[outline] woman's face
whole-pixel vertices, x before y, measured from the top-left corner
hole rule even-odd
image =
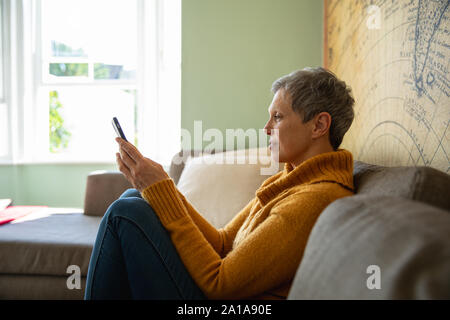
[[[276,93],[269,108],[269,119],[264,128],[266,132],[270,137],[270,144],[271,154],[276,157],[276,148],[278,143],[279,151],[278,161],[290,163],[295,166],[303,162],[308,151],[313,141],[312,137],[313,125],[313,120],[303,124],[302,117],[298,113],[293,110],[290,95],[284,89],[280,89]]]

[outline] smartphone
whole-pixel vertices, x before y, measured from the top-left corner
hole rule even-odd
[[[127,140],[124,134],[119,122],[116,117],[113,117],[112,122],[112,124],[118,136],[127,141]]]

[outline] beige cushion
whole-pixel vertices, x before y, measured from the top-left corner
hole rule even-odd
[[[255,192],[259,187],[270,175],[261,175],[261,169],[266,169],[270,167],[270,157],[267,153],[267,149],[261,149],[262,156],[258,156],[258,149],[233,151],[198,157],[189,157],[186,163],[177,185],[178,189],[207,220],[217,228],[223,227],[228,222],[251,200],[255,197]],[[279,171],[283,165],[278,163],[275,172]]]
[[[420,202],[394,197],[376,197],[364,195],[356,195],[337,200],[327,207],[319,217],[310,235],[304,255],[289,294],[289,299],[450,299],[450,212]],[[367,272],[367,268],[372,265],[377,265],[380,269],[381,289],[369,289],[366,284],[368,279],[374,271]]]
[[[202,155],[203,154],[207,154],[201,150],[188,150],[184,149],[179,152],[173,156],[169,169],[168,173],[170,177],[174,180],[175,184],[178,184],[179,179],[187,161],[190,157],[197,157]],[[212,150],[212,151],[206,153],[210,154],[214,154],[216,150]]]

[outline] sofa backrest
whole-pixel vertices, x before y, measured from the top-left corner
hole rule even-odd
[[[430,167],[420,166],[386,167],[369,164],[359,161],[354,161],[354,183],[357,194],[364,194],[374,196],[393,196],[420,201],[446,210],[450,210],[450,199],[449,195],[450,185],[450,175],[436,169]]]
[[[397,197],[375,196],[364,194],[336,200],[325,209],[319,217],[312,230],[299,267],[289,294],[288,299],[450,299],[450,212],[421,202]]]

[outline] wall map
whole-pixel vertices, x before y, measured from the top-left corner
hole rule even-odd
[[[355,159],[371,163],[390,166],[407,165],[430,166],[449,173],[450,133],[449,125],[450,121],[450,0],[325,0],[325,30],[324,65],[336,74],[352,87],[355,98],[355,119],[341,146],[352,151]]]

